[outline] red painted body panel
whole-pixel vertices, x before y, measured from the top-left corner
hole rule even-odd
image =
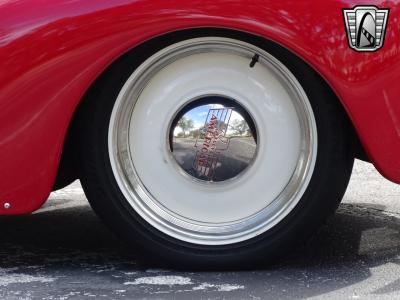
[[[391,180],[400,183],[400,1],[372,1],[368,2],[328,0],[324,1],[226,0],[100,0],[96,1],[42,0],[8,0],[0,3],[0,214],[16,214],[27,213],[39,208],[48,197],[54,182],[66,132],[74,111],[84,93],[100,73],[122,54],[148,39],[175,30],[200,27],[224,27],[250,32],[280,43],[306,61],[324,77],[342,101],[354,124],[368,154],[381,173]],[[348,48],[341,8],[350,8],[357,4],[370,4],[390,8],[390,13],[385,44],[381,50],[371,53],[358,53]],[[12,207],[7,210],[3,209],[3,202],[9,202]]]

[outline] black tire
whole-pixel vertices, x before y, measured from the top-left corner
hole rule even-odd
[[[351,174],[354,158],[350,133],[352,129],[345,113],[338,100],[317,73],[301,60],[282,47],[258,37],[250,37],[244,34],[221,30],[208,31],[207,30],[185,32],[160,38],[137,48],[119,59],[99,78],[95,85],[88,93],[79,110],[80,133],[80,178],[85,192],[94,210],[114,232],[129,244],[132,248],[146,253],[145,258],[153,259],[162,264],[166,263],[178,268],[190,267],[212,269],[246,267],[274,262],[275,259],[293,250],[295,246],[305,243],[308,239],[338,207],[345,191]],[[284,63],[296,77],[306,92],[314,112],[318,133],[318,148],[316,166],[310,182],[302,198],[295,208],[278,224],[266,232],[252,239],[234,244],[219,246],[208,246],[192,244],[175,239],[154,228],[141,218],[128,203],[119,188],[112,171],[108,151],[108,129],[111,113],[118,94],[129,76],[150,55],[173,43],[199,36],[224,36],[246,41],[263,49]]]

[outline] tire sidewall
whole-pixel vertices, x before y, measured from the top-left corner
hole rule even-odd
[[[285,49],[274,43],[255,37],[250,38],[246,35],[227,31],[213,31],[205,33],[190,32],[142,46],[125,55],[111,66],[99,80],[97,87],[89,92],[80,110],[84,124],[81,136],[81,179],[83,187],[94,210],[111,228],[114,232],[126,241],[134,248],[146,249],[152,258],[158,258],[160,262],[174,262],[175,266],[211,267],[215,268],[259,264],[263,261],[271,262],[308,238],[338,206],[346,188],[352,168],[352,157],[349,150],[348,125],[340,105],[319,76],[305,63]],[[170,237],[148,224],[132,207],[125,198],[115,180],[108,151],[108,134],[110,118],[117,96],[128,78],[145,59],[165,47],[183,40],[203,36],[218,36],[238,39],[257,46],[271,54],[280,61],[290,70],[300,83],[307,95],[314,113],[318,136],[318,146],[316,163],[309,185],[295,208],[276,226],[254,238],[240,243],[218,246],[211,246],[192,244]]]

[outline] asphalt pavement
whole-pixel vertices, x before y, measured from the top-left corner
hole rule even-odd
[[[107,230],[90,209],[78,182],[52,194],[50,199],[40,211],[28,216],[0,218],[0,299],[237,299],[400,299],[400,187],[382,178],[369,163],[357,162],[348,191],[337,213],[305,247],[299,249],[284,261],[268,268],[251,271],[223,272],[179,272],[142,264]]]

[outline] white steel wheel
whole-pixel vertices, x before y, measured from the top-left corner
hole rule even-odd
[[[80,179],[89,201],[96,213],[108,224],[111,229],[147,258],[180,267],[220,268],[250,266],[256,263],[272,261],[307,240],[337,207],[345,191],[351,172],[354,158],[348,120],[339,102],[326,84],[309,66],[287,50],[262,38],[225,30],[208,31],[204,29],[163,36],[139,46],[116,61],[97,81],[86,97],[76,116],[80,140]]]
[[[187,40],[168,47],[158,52],[145,61],[129,78],[119,94],[112,113],[109,132],[109,147],[110,159],[115,177],[120,188],[129,203],[140,216],[157,229],[174,238],[195,244],[220,245],[235,243],[250,239],[268,230],[285,217],[297,204],[306,189],[315,165],[317,150],[317,135],[314,115],[306,94],[297,80],[283,64],[261,49],[244,42],[226,38],[205,37]],[[193,126],[206,131],[213,113],[224,116],[218,118],[220,129],[213,128],[219,133],[209,135],[222,144],[208,150],[202,162],[209,164],[205,172],[221,174],[222,180],[217,181],[211,176],[204,178],[182,165],[191,166],[196,165],[196,153],[207,148],[207,136],[188,138],[182,143],[186,146],[177,157],[170,147],[179,126],[173,125],[175,117],[183,114],[193,121]],[[239,138],[232,127],[234,121],[252,123],[255,132]],[[240,160],[247,167],[233,171],[230,167],[235,159]],[[223,147],[221,138],[231,145]],[[246,158],[241,152],[251,152]],[[242,114],[248,116],[246,121]]]

